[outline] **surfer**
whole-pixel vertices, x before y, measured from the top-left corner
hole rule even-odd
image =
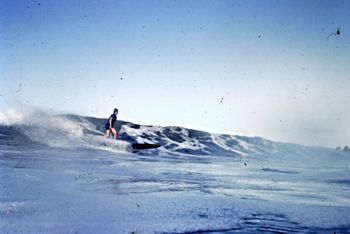
[[[113,113],[109,118],[105,125],[106,130],[105,137],[108,138],[109,138],[112,132],[114,139],[117,139],[117,132],[115,128],[114,127],[114,123],[115,123],[117,119],[118,110],[116,107],[113,111]]]

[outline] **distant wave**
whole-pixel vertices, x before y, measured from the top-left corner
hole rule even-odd
[[[263,171],[268,172],[277,173],[292,174],[297,174],[298,172],[293,171],[281,170],[270,168],[262,168]]]

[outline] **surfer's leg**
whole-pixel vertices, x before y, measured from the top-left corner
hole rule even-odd
[[[117,133],[115,129],[113,128],[111,128],[111,130],[114,136],[114,139],[117,139]]]
[[[110,130],[108,130],[110,129],[106,130],[105,137],[108,138],[110,137]]]

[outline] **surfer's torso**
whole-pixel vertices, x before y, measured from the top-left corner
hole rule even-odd
[[[113,128],[115,123],[117,119],[117,118],[116,114],[112,114],[109,118],[105,126],[107,128],[105,129],[110,129],[110,127]],[[111,127],[110,124],[110,120],[111,122]]]

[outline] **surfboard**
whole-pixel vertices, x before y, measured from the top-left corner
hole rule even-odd
[[[141,143],[134,143],[133,145],[132,143],[132,148],[135,150],[150,149],[152,149],[160,147],[162,145],[157,144]]]
[[[157,148],[161,146],[160,144],[144,143],[132,143],[125,140],[118,140],[107,138],[103,136],[96,136],[91,139],[86,139],[88,140],[93,144],[101,145],[101,146],[113,149],[130,152],[136,152],[140,150],[153,149]]]

